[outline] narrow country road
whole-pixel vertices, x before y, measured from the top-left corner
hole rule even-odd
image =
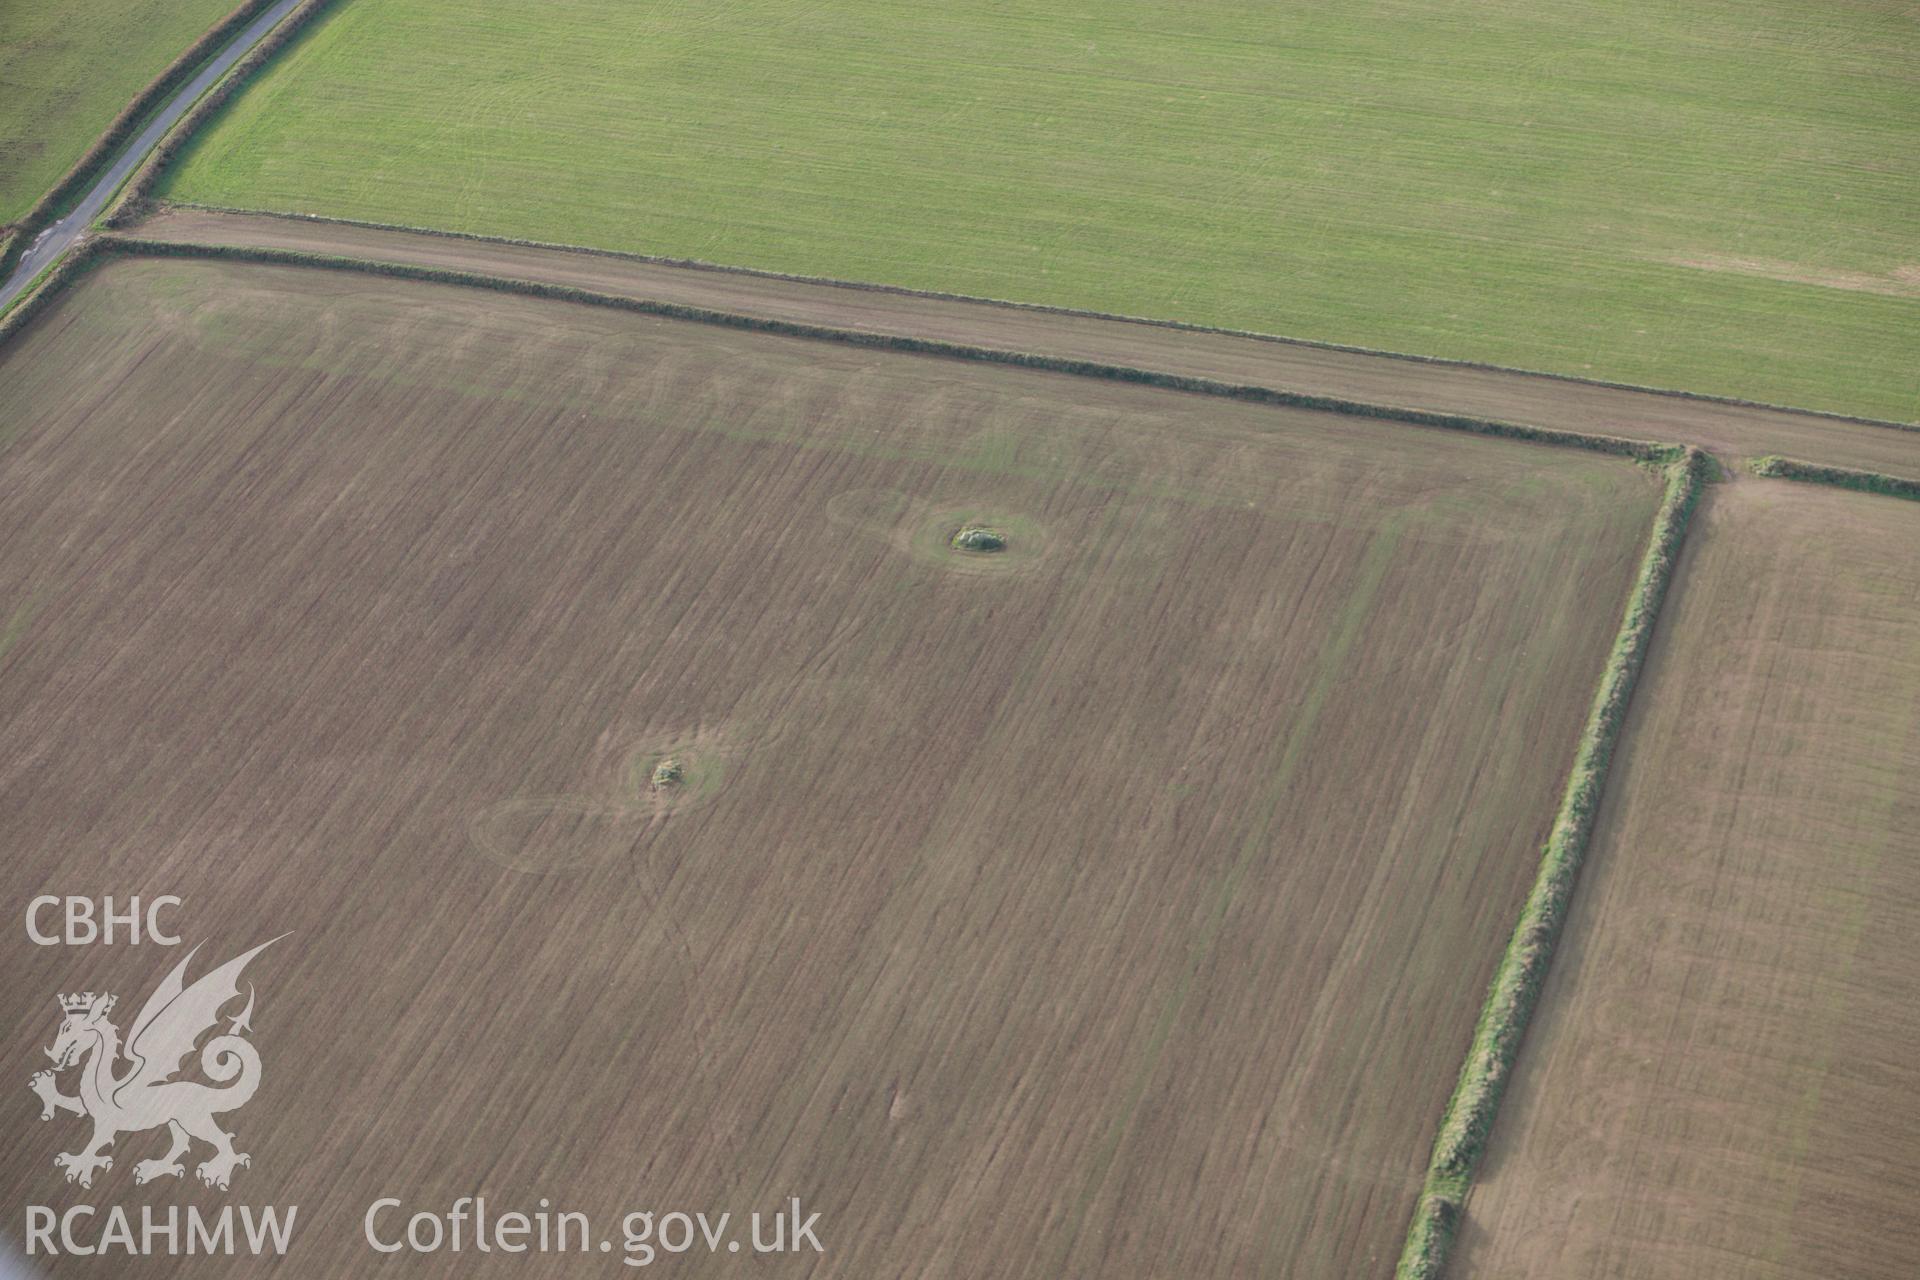
[[[240,33],[166,103],[142,131],[122,148],[91,188],[70,212],[39,234],[22,255],[13,274],[0,287],[0,310],[4,310],[42,270],[55,261],[101,212],[120,185],[191,105],[220,77],[268,33],[301,0],[280,0]]]

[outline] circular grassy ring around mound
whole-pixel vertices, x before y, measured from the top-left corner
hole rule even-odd
[[[983,526],[966,526],[957,531],[949,541],[956,550],[979,554],[991,554],[1006,551],[1008,543],[1006,536],[998,530]]]

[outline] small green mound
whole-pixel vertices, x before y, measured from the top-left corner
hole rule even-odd
[[[969,526],[961,529],[952,536],[951,544],[955,549],[978,553],[993,553],[1005,550],[1008,544],[1005,536],[997,530],[981,526]]]
[[[678,786],[684,779],[685,775],[683,766],[677,759],[670,757],[661,760],[652,771],[651,780],[653,787],[658,789]]]

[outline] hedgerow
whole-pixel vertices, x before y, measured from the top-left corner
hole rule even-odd
[[[1609,767],[1691,517],[1712,465],[1707,455],[1689,445],[1667,467],[1665,492],[1575,758],[1560,809],[1544,848],[1537,876],[1492,982],[1455,1090],[1443,1115],[1422,1192],[1397,1271],[1400,1280],[1429,1280],[1442,1274],[1464,1210],[1465,1199],[1550,964],[1588,846]]]
[[[1753,460],[1751,467],[1757,476],[1822,484],[1851,490],[1880,494],[1912,500],[1920,500],[1920,481],[1896,477],[1882,473],[1842,468],[1770,455]]]
[[[582,254],[632,262],[938,301],[960,302],[1026,312],[1096,320],[1388,359],[1407,363],[1514,375],[1691,401],[1778,412],[1889,429],[1920,432],[1920,424],[1831,411],[1788,406],[1730,396],[1607,380],[1566,373],[1529,369],[1450,357],[1434,356],[1168,319],[1097,311],[1054,304],[1016,301],[874,282],[854,281],[675,257],[396,223],[389,223],[293,211],[249,209],[181,201],[173,207],[249,216],[424,235],[481,243]]]
[[[1324,411],[1416,425],[1565,446],[1656,463],[1666,463],[1679,455],[1676,446],[1602,434],[1567,431],[1468,416],[1365,404],[1361,402],[1085,360],[751,316],[682,304],[600,293],[571,286],[438,268],[253,246],[227,246],[113,236],[110,244],[116,251],[151,256],[228,260],[353,272],[486,289],[761,332],[912,353],[937,355],[1139,384],[1270,405]]]

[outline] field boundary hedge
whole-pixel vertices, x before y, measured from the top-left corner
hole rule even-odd
[[[1395,407],[1105,363],[754,316],[682,304],[592,291],[571,286],[448,269],[260,247],[214,245],[111,235],[94,240],[104,251],[141,256],[224,260],[341,271],[491,290],[759,332],[916,354],[924,354],[1125,382],[1268,405],[1330,412],[1427,427],[1576,448],[1664,465],[1681,455],[1681,447],[1658,442],[1541,427],[1505,421]]]
[[[143,206],[160,173],[205,124],[285,46],[305,30],[311,20],[336,0],[307,0],[293,9],[188,109],[133,172],[119,196],[107,212],[103,221],[107,227],[121,226]]]
[[[1494,976],[1455,1089],[1443,1115],[1420,1198],[1396,1272],[1397,1280],[1431,1280],[1442,1275],[1463,1214],[1467,1195],[1559,939],[1588,846],[1609,767],[1699,495],[1714,469],[1709,456],[1689,445],[1667,467],[1665,491],[1575,758],[1561,806],[1544,848],[1536,879]]]
[[[1750,467],[1760,477],[1785,479],[1920,501],[1920,482],[1884,474],[1807,462],[1775,455],[1768,455],[1751,460]]]
[[[16,261],[40,230],[57,220],[60,210],[92,184],[122,146],[135,135],[141,124],[247,25],[272,6],[275,0],[245,0],[196,40],[142,89],[120,112],[65,174],[15,223],[7,239],[0,243],[0,280],[10,274]]]
[[[1158,318],[850,280],[593,247],[289,211],[254,209],[170,201],[178,208],[442,237],[487,244],[573,253],[647,264],[931,300],[964,303],[1251,340],[1287,346],[1377,357],[1418,364],[1504,374],[1836,421],[1887,429],[1920,433],[1920,422],[1903,422],[1679,389],[1605,380],[1577,375],[1440,356],[1430,356],[1313,339]]]

